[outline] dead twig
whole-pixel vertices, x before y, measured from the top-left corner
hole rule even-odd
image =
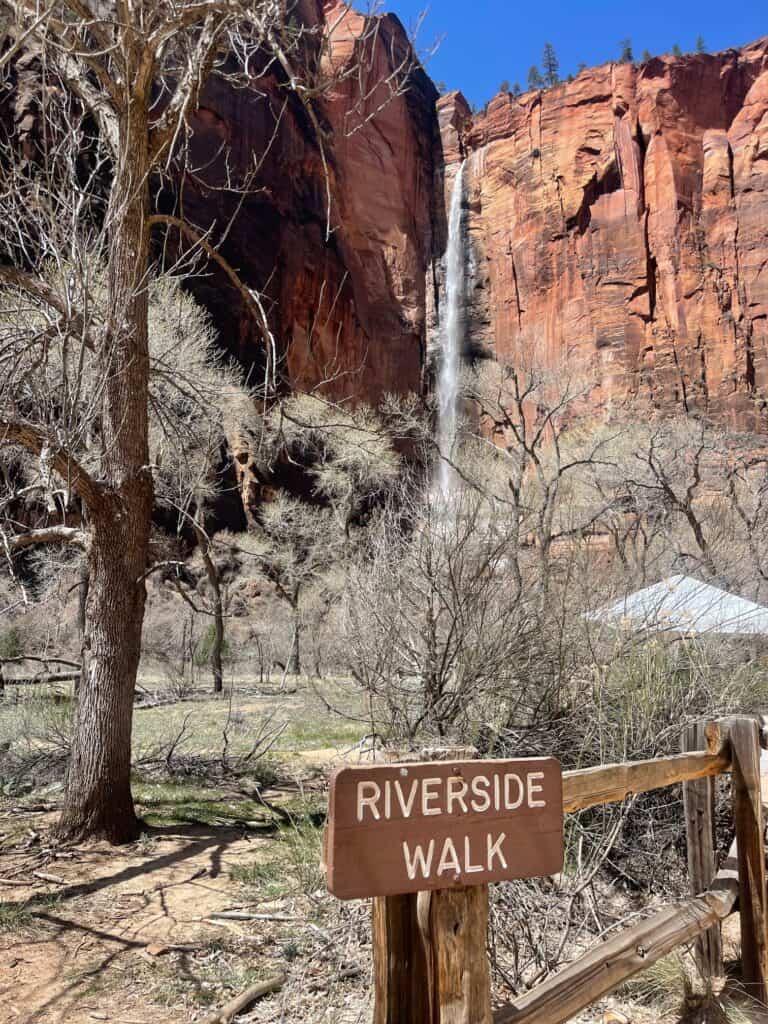
[[[44,881],[60,885],[64,885],[68,882],[62,877],[49,873],[36,870],[32,872],[33,876]]]
[[[310,983],[308,987],[310,991],[323,991],[328,989],[339,981],[356,977],[362,973],[361,967],[355,964],[339,970],[333,977],[324,981],[318,981]]]
[[[243,921],[258,920],[284,922],[295,922],[302,919],[296,916],[264,913],[254,913],[239,911],[223,911],[221,912],[214,912],[207,915],[206,920],[220,920]]]
[[[263,996],[279,991],[287,981],[286,973],[281,973],[262,983],[257,984],[250,987],[226,1004],[221,1008],[197,1023],[198,1024],[230,1024],[235,1015]]]

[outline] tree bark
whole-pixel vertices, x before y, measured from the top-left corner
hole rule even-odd
[[[112,842],[131,841],[140,834],[130,787],[132,714],[146,594],[144,575],[147,566],[153,492],[148,446],[148,394],[149,372],[147,305],[149,178],[147,96],[134,89],[119,120],[119,160],[115,169],[108,214],[110,240],[108,280],[110,318],[100,352],[104,394],[102,414],[102,461],[103,497],[90,512],[93,533],[88,566],[90,582],[86,614],[90,662],[81,684],[64,805],[58,831],[67,838],[103,837]]]
[[[291,646],[287,670],[288,674],[297,675],[301,674],[300,639],[300,632],[299,611],[298,606],[293,606],[293,628]]]
[[[78,606],[76,623],[80,641],[81,665],[80,673],[74,684],[75,696],[79,695],[81,684],[87,673],[88,669],[87,611],[87,603],[90,584],[88,564],[85,560],[78,570],[78,586],[77,590],[78,600]]]
[[[213,690],[216,694],[223,692],[223,672],[222,657],[224,638],[224,625],[222,605],[220,590],[217,584],[214,594],[214,638],[211,650],[211,666],[213,678]]]
[[[208,581],[211,588],[212,596],[214,631],[214,635],[210,653],[210,661],[213,679],[213,692],[217,694],[223,692],[223,668],[224,622],[223,603],[220,577],[217,565],[211,555],[211,541],[201,522],[201,511],[199,507],[192,524],[199,544]]]

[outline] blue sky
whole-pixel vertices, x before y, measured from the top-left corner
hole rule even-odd
[[[562,77],[577,70],[578,63],[599,64],[618,57],[620,40],[630,37],[636,57],[646,48],[653,54],[668,52],[676,42],[684,52],[694,49],[697,34],[701,33],[710,52],[741,45],[768,33],[768,6],[764,0],[740,0],[726,4],[721,0],[648,0],[632,5],[609,0],[527,0],[526,4],[507,0],[432,0],[418,40],[422,49],[439,36],[445,36],[439,50],[427,66],[432,79],[444,82],[448,88],[460,88],[470,102],[481,106],[494,94],[504,79],[526,88],[528,69],[533,62],[539,64],[544,43],[549,40],[556,48]],[[412,25],[428,0],[384,0],[383,8],[396,13],[407,27]]]

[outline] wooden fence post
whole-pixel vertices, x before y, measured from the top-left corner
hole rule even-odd
[[[708,890],[716,873],[714,805],[715,777],[711,777],[683,782],[683,795],[686,826],[687,855],[691,895],[696,896]],[[711,994],[712,978],[724,976],[721,930],[719,922],[696,939],[695,949],[696,961],[701,977],[705,984],[707,997]],[[687,725],[682,737],[682,751],[687,752],[709,749],[709,744],[704,721]]]
[[[374,1024],[492,1024],[490,974],[487,952],[488,886],[480,885],[406,895],[374,898],[373,902]],[[473,748],[422,751],[419,760],[471,759],[477,756]],[[401,760],[394,751],[387,760]]]
[[[420,899],[429,901],[429,928],[427,946],[431,953],[431,979],[430,990],[433,1004],[432,1011],[434,1024],[491,1024],[490,972],[487,951],[488,907],[489,893],[487,884],[419,894]]]
[[[739,906],[741,926],[742,970],[743,983],[751,996],[765,1003],[768,993],[768,916],[767,912],[765,858],[763,842],[763,821],[760,778],[760,734],[757,721],[753,718],[739,717],[728,720],[733,765],[732,778],[734,813],[738,854],[739,888]]]
[[[372,930],[375,997],[374,1024],[432,1024],[430,993],[426,982],[430,975],[426,946],[418,919],[417,893],[373,898],[373,926]]]

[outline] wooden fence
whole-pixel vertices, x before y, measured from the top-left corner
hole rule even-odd
[[[563,773],[563,806],[564,814],[623,800],[627,797],[683,782],[691,897],[674,902],[607,940],[509,1004],[492,1013],[488,960],[484,953],[488,918],[488,891],[482,886],[374,899],[375,1024],[539,1024],[562,1024],[678,947],[695,941],[698,964],[705,978],[723,974],[719,924],[738,907],[741,922],[742,976],[745,988],[753,998],[765,1001],[768,994],[768,926],[763,815],[760,782],[760,750],[766,730],[753,717],[737,717],[685,729],[682,754],[645,761],[603,766]],[[731,772],[735,838],[723,865],[716,871],[714,840],[714,778]]]

